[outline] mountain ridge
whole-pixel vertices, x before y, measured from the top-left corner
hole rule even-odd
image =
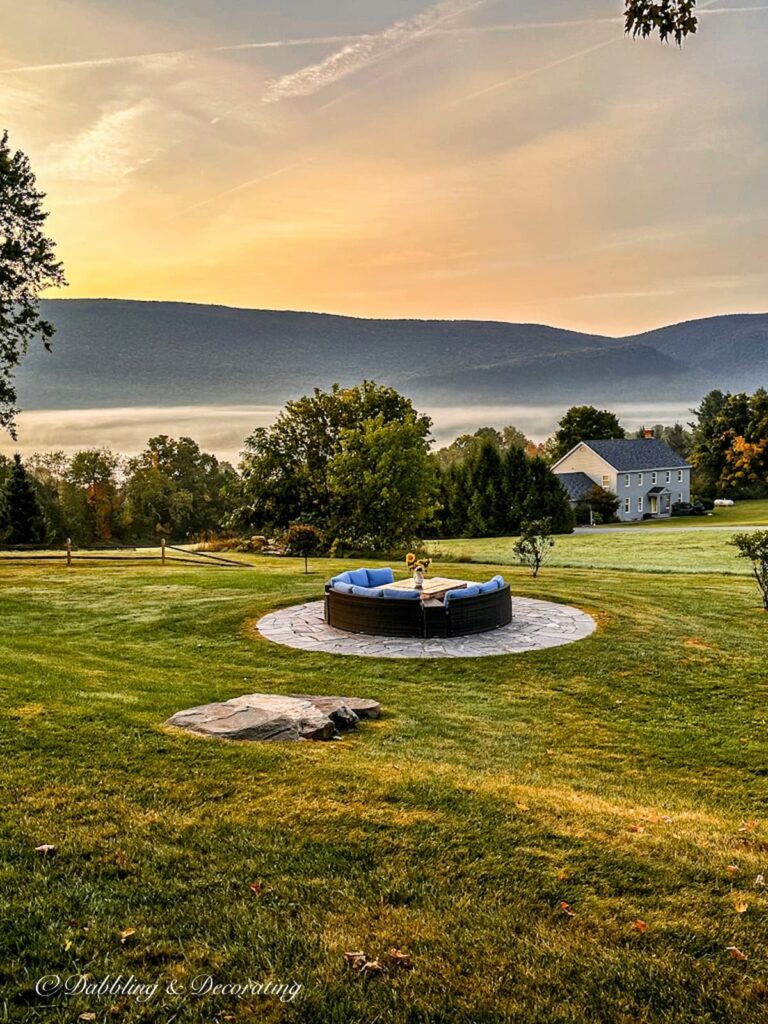
[[[52,354],[35,345],[17,375],[21,405],[28,410],[155,405],[275,403],[332,383],[351,384],[366,377],[401,388],[421,402],[556,401],[584,403],[636,398],[661,400],[689,398],[712,388],[749,389],[768,382],[768,314],[727,314],[682,322],[619,338],[543,325],[493,321],[360,318],[305,311],[248,309],[222,305],[118,299],[60,299],[43,301],[43,314],[58,327]]]

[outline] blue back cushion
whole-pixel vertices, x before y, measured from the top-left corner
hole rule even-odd
[[[385,588],[382,592],[383,597],[388,599],[407,600],[420,600],[420,593],[415,590],[404,590]]]
[[[499,589],[505,586],[505,581],[503,576],[499,574],[493,577],[493,581],[496,581]]]
[[[351,593],[356,596],[360,597],[377,598],[381,597],[383,592],[377,588],[371,588],[364,586],[353,585],[351,588]]]
[[[343,584],[350,584],[352,583],[349,572],[344,572],[333,577],[330,582],[333,587],[338,583]]]
[[[377,569],[367,569],[368,585],[371,587],[380,587],[394,582],[394,574],[392,568],[381,568]]]
[[[353,586],[349,583],[345,582],[338,578],[332,582],[332,589],[338,593],[351,594],[353,590]]]
[[[351,571],[347,574],[349,577],[349,582],[356,586],[363,587],[369,587],[368,571],[363,568]]]
[[[480,588],[477,584],[461,589],[450,590],[446,595],[444,601],[445,604],[453,603],[454,601],[468,598],[478,596],[480,592]]]

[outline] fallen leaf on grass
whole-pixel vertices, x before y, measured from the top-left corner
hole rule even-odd
[[[386,973],[386,967],[377,959],[368,961],[360,968],[360,973],[367,977],[374,977]]]
[[[546,751],[547,755],[552,756],[556,755],[556,750],[552,748],[547,748]]]
[[[748,821],[743,821],[737,830],[741,833],[745,833],[753,831],[757,828],[759,823],[754,820]]]
[[[121,931],[120,934],[120,940],[121,944],[125,944],[135,933],[135,929],[129,928]]]
[[[256,894],[260,894],[262,889],[261,882],[254,882],[249,885],[249,889]]]
[[[740,869],[737,865],[731,864],[726,867],[727,874],[733,875],[737,874]]]
[[[741,961],[746,961],[749,957],[741,951],[738,947],[730,946],[725,948],[730,954],[731,958]]]
[[[741,901],[734,904],[734,908],[737,914],[744,914],[748,909],[748,903]]]
[[[568,916],[572,917],[575,916],[575,912],[568,902],[564,901],[561,901],[560,906],[561,911]]]
[[[363,951],[344,952],[344,958],[348,965],[357,970],[360,970],[368,960],[366,953]]]
[[[414,965],[409,954],[406,953],[397,948],[392,948],[388,950],[387,955],[393,966],[401,969],[408,970],[412,969]]]
[[[763,874],[758,874],[755,879],[754,886],[760,888],[766,886],[765,878]]]
[[[55,853],[57,849],[55,845],[43,844],[35,848],[35,852],[40,854],[44,856],[49,855]]]
[[[641,919],[638,919],[633,922],[632,927],[633,930],[643,933],[647,930],[647,925],[645,921]]]
[[[83,1021],[88,1021],[88,1022],[96,1020],[96,1012],[84,1012],[79,1015],[78,1020]]]
[[[645,828],[643,826],[636,824],[632,824],[628,826],[628,831],[639,834],[643,834],[645,832]]]
[[[568,876],[566,871],[563,869],[558,872],[556,876],[557,880],[562,882],[566,880]]]

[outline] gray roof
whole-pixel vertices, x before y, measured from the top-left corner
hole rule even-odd
[[[686,468],[690,464],[663,442],[655,438],[634,439],[590,440],[583,442],[616,470],[639,471],[673,468]]]
[[[596,486],[594,481],[586,474],[582,472],[576,472],[572,473],[556,473],[558,479],[566,491],[570,500],[576,502],[584,498],[591,489]]]

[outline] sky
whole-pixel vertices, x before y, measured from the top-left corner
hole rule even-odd
[[[765,86],[768,3],[709,0],[698,35],[680,49],[623,37],[622,0],[275,0],[0,0],[0,124],[30,157],[51,211],[49,225],[67,269],[69,297],[172,299],[263,308],[309,309],[364,316],[464,318],[534,321],[618,335],[694,317],[768,309],[768,91]]]

